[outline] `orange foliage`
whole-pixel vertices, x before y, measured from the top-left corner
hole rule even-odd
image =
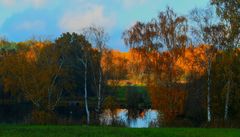
[[[151,52],[153,53],[148,53],[148,55],[144,55],[144,51],[139,51],[135,49],[130,49],[130,51],[128,52],[122,52],[115,50],[111,50],[112,62],[110,63],[117,65],[121,65],[120,58],[126,61],[123,67],[126,67],[127,71],[128,69],[128,74],[129,78],[133,78],[138,76],[135,75],[140,75],[145,72],[147,65],[145,64],[150,62],[152,64],[152,68],[150,69],[161,69],[161,71],[165,72],[169,71],[170,52],[164,52],[160,54],[159,53]],[[175,70],[173,75],[178,75],[180,70],[181,71],[186,75],[193,73],[198,75],[200,76],[204,74],[206,70],[206,64],[207,60],[206,53],[208,46],[204,45],[200,45],[196,47],[191,46],[185,49],[185,53],[177,59],[173,69]],[[106,57],[110,55],[104,54],[103,55],[102,64],[103,68],[106,68]]]
[[[26,57],[28,60],[29,61],[36,61],[38,55],[40,50],[41,50],[45,47],[47,46],[43,44],[44,43],[38,42],[34,44],[35,45],[30,46],[28,51],[25,53],[24,53]]]
[[[185,55],[180,57],[176,63],[176,65],[180,67],[183,71],[184,69],[185,74],[194,73],[201,75],[203,75],[205,73],[206,69],[206,61],[207,63],[206,51],[208,47],[205,45],[201,45],[197,47],[193,47],[191,46],[185,50]]]
[[[55,84],[54,78],[62,74],[61,65],[58,65],[58,60],[59,56],[57,51],[53,52],[53,48],[48,44],[41,43],[37,43],[30,46],[24,46],[24,50],[20,50],[16,53],[6,56],[2,61],[1,65],[0,73],[4,75],[3,81],[4,91],[14,91],[16,92],[21,91],[26,99],[30,101],[38,107],[41,107],[47,104],[47,109],[52,110],[55,106],[56,102],[58,102],[59,95],[61,94],[62,90],[58,88]],[[48,96],[50,101],[46,101]],[[49,96],[51,93],[51,101]]]
[[[184,105],[185,101],[186,93],[185,91],[180,89],[181,88],[168,88],[160,86],[157,86],[153,84],[154,85],[149,86],[149,93],[151,98],[152,106],[153,108],[161,110],[162,115],[163,114],[162,118],[163,117],[165,122],[169,122],[173,120],[178,115],[182,114],[184,109]]]

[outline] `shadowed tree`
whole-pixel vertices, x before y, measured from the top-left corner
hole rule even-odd
[[[224,39],[219,39],[221,42],[222,49],[227,51],[229,56],[234,56],[234,50],[239,47],[240,39],[240,22],[239,24],[240,18],[240,10],[239,12],[240,6],[240,1],[237,0],[233,1],[216,0],[212,0],[212,4],[216,7],[216,11],[217,15],[221,18],[221,22],[223,27],[221,27],[221,31],[223,31],[225,32]],[[228,75],[228,80],[226,80],[227,90],[226,94],[225,95],[226,97],[225,102],[224,119],[227,120],[228,118],[229,104],[231,89],[231,83],[233,83],[231,74]],[[232,72],[233,70],[231,67],[231,65],[229,65],[229,72]],[[232,57],[227,57],[230,58],[234,58]]]
[[[73,84],[78,84],[82,85],[79,90],[81,90],[78,92],[84,91],[84,97],[85,107],[87,119],[87,124],[91,123],[90,122],[90,114],[88,104],[88,96],[90,89],[91,82],[90,81],[92,76],[90,70],[93,70],[89,67],[91,67],[90,63],[93,61],[91,61],[92,51],[91,44],[86,40],[85,36],[74,33],[70,34],[71,33],[63,33],[56,41],[56,43],[57,47],[62,48],[62,52],[64,52],[60,55],[63,56],[68,62],[68,63],[65,67],[66,71],[69,71],[70,73],[69,79],[72,79]],[[74,76],[79,76],[83,80],[78,82],[79,78]],[[72,71],[75,73],[71,73]],[[81,82],[83,83],[78,83]]]

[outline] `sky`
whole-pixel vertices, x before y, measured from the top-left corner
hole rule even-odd
[[[166,6],[170,6],[179,15],[187,15],[190,10],[196,7],[202,8],[208,5],[210,0],[0,0],[0,36],[5,37],[9,40],[17,42],[27,40],[34,37],[39,38],[44,37],[53,40],[60,36],[64,32],[75,32],[79,33],[83,29],[92,25],[104,27],[109,36],[108,46],[111,48],[123,51],[129,50],[124,46],[124,42],[121,38],[123,31],[129,28],[137,21],[145,22],[149,21],[153,18],[157,17],[158,13],[165,10]]]

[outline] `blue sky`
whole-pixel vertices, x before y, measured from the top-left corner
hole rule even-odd
[[[122,32],[131,26],[137,21],[141,21],[145,22],[150,20],[158,15],[159,11],[164,11],[167,5],[173,8],[178,14],[187,15],[190,10],[196,7],[206,7],[210,0],[0,0],[0,36],[5,36],[8,40],[15,41],[23,41],[33,37],[46,37],[54,40],[57,37],[63,32],[80,32],[82,28],[88,27],[90,25],[95,25],[104,27],[110,36],[110,39],[108,43],[109,47],[123,51],[127,50],[121,38]]]

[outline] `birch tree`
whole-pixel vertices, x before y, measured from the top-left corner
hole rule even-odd
[[[93,47],[97,49],[97,55],[95,61],[95,63],[91,63],[95,66],[90,67],[94,69],[92,73],[96,73],[96,75],[94,75],[94,82],[96,86],[97,94],[97,105],[96,109],[97,115],[100,115],[99,114],[101,110],[101,106],[103,99],[103,92],[102,94],[104,80],[102,64],[101,65],[101,61],[103,58],[103,54],[106,50],[107,46],[106,43],[108,40],[108,36],[104,29],[105,28],[92,26],[83,30],[85,32],[83,32],[86,37]],[[98,116],[97,116],[97,117],[98,120]]]
[[[222,29],[225,30],[225,35],[224,39],[221,39],[223,48],[224,50],[228,50],[226,51],[231,53],[228,54],[231,56],[235,55],[234,54],[234,50],[239,47],[240,43],[240,22],[239,24],[240,18],[240,1],[236,0],[231,1],[219,0],[211,0],[212,4],[216,7],[216,11],[217,15],[221,18],[221,23],[224,24],[225,27]],[[227,82],[226,80],[227,89],[225,103],[224,115],[224,119],[226,120],[228,119],[229,103],[230,98],[229,97],[231,93],[231,87],[232,75],[227,75],[229,76]],[[231,66],[229,64],[229,70],[231,70]]]
[[[212,62],[215,55],[215,51],[214,49],[216,45],[213,42],[212,36],[210,30],[211,27],[213,26],[216,19],[214,19],[214,13],[212,8],[210,7],[208,7],[204,9],[199,9],[197,8],[193,9],[190,13],[190,18],[192,22],[192,25],[190,30],[193,35],[193,42],[197,44],[197,45],[204,44],[205,44],[209,47],[205,50],[205,54],[207,58],[206,63],[202,64],[204,65],[207,71],[207,121],[210,122],[211,122],[212,118],[211,105],[211,74]]]
[[[90,90],[89,87],[91,75],[91,71],[90,65],[91,61],[92,51],[91,45],[82,34],[72,33],[64,33],[55,41],[57,46],[62,49],[62,56],[67,59],[68,63],[65,69],[71,69],[68,71],[74,71],[74,73],[69,73],[71,74],[70,79],[71,79],[75,76],[73,75],[77,75],[83,79],[83,81],[77,82],[81,79],[78,78],[74,80],[73,79],[73,83],[83,85],[81,89],[81,87],[78,89],[80,93],[83,89],[84,95],[84,101],[86,114],[87,120],[87,124],[90,124],[90,113],[88,103],[88,95]]]

